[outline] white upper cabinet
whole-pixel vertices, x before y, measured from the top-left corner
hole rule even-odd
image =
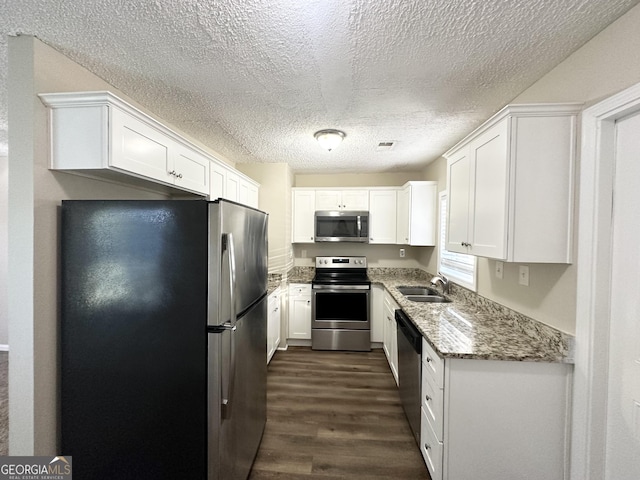
[[[211,163],[210,176],[210,199],[223,198],[247,205],[255,208],[259,208],[259,184],[231,168],[215,161]]]
[[[450,187],[449,194],[451,205],[449,234],[447,244],[448,250],[496,258],[502,258],[506,243],[507,188],[508,180],[507,146],[508,124],[506,120],[495,125],[473,141],[448,163],[448,175]]]
[[[316,192],[312,189],[296,189],[294,188],[292,192],[292,243],[313,243],[315,239],[315,230],[314,221],[316,198]]]
[[[396,244],[396,230],[397,188],[384,189],[370,189],[369,194],[369,243],[374,244]]]
[[[227,173],[229,169],[222,165],[215,162],[212,162],[210,166],[210,199],[214,200],[218,198],[225,198],[225,194]]]
[[[229,200],[235,201],[239,201],[239,183],[240,185],[239,176],[235,172],[229,171],[227,173],[225,187],[225,198]]]
[[[582,105],[575,104],[508,105],[482,126],[445,154],[447,161],[448,193],[447,250],[513,262],[542,263],[571,263],[577,119]]]
[[[259,203],[259,188],[256,184],[241,177],[239,185],[239,202],[253,207],[258,209]]]
[[[233,199],[257,208],[259,185],[247,177],[226,166],[200,148],[141,111],[108,92],[46,93],[39,95],[43,103],[50,108],[51,169],[111,179],[148,187],[156,185],[162,190],[177,189],[215,198],[227,198],[228,175],[235,178],[237,185]]]
[[[365,211],[369,210],[369,189],[328,190],[316,189],[316,201],[315,210],[348,210]]]
[[[405,245],[418,246],[434,246],[436,241],[436,214],[437,192],[437,182],[429,181],[410,181],[405,184],[402,189],[397,192],[397,228],[396,243]]]

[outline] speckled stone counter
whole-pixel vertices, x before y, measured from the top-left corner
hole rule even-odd
[[[477,359],[573,363],[573,337],[491,301],[463,288],[452,285],[450,296],[452,303],[425,303],[408,301],[395,287],[406,285],[428,285],[431,276],[420,270],[402,269],[370,268],[368,274],[373,283],[382,284],[440,355],[444,357]]]
[[[282,274],[268,274],[268,292],[267,290],[268,295],[269,295],[279,287],[281,286],[282,282]]]
[[[315,267],[294,267],[287,275],[287,279],[288,283],[311,283],[312,280],[315,274]]]

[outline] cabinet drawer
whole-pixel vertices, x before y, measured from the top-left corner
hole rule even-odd
[[[426,372],[434,382],[436,386],[440,389],[444,387],[444,360],[437,355],[433,349],[423,337],[422,342],[422,354],[423,372]]]
[[[422,368],[422,406],[423,412],[427,417],[438,439],[443,441],[443,421],[444,417],[443,406],[443,401],[444,391],[437,386],[430,377],[425,368]]]
[[[400,308],[391,295],[385,290],[384,298],[383,303],[384,301],[384,307],[388,309],[394,313],[396,309],[400,309]]]
[[[289,284],[289,296],[311,296],[311,284]]]
[[[443,443],[439,442],[430,425],[424,410],[423,408],[421,411],[421,426],[420,449],[421,453],[429,471],[432,480],[442,480]]]

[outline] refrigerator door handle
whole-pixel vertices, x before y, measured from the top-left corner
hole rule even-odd
[[[229,274],[229,291],[230,313],[230,320],[223,325],[224,329],[229,331],[230,343],[228,369],[226,393],[224,387],[221,396],[222,400],[221,411],[223,420],[231,417],[231,402],[233,394],[236,365],[236,357],[235,332],[237,328],[236,323],[237,319],[236,312],[236,273],[235,250],[233,234],[226,233],[222,235],[224,245],[227,251],[228,266]]]

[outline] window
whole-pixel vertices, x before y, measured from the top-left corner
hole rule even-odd
[[[445,249],[446,245],[447,205],[447,192],[445,191],[440,193],[440,244],[438,262],[438,272],[444,275],[450,280],[476,292],[476,257],[472,255],[450,252]]]

